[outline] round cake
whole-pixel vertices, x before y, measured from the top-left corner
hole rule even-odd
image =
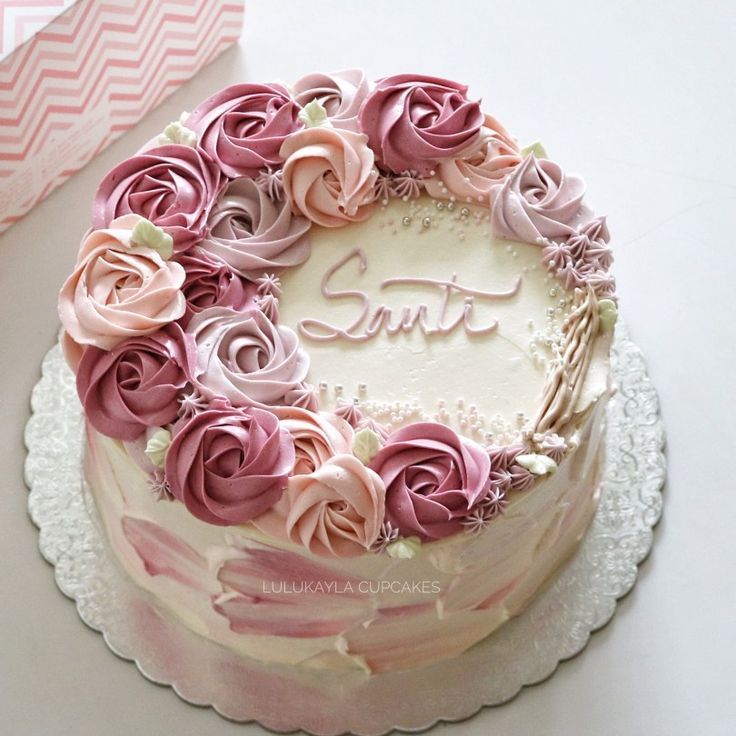
[[[461,654],[522,610],[576,548],[595,512],[604,453],[606,403],[611,393],[609,352],[617,311],[608,228],[585,201],[583,180],[549,159],[539,143],[524,147],[458,82],[405,73],[370,82],[359,69],[307,75],[290,87],[277,83],[232,85],[214,94],[105,176],[94,198],[91,225],[58,301],[65,355],[74,372],[87,426],[85,477],[115,556],[130,577],[153,597],[162,615],[176,617],[199,634],[248,657],[303,669],[360,670],[371,673],[415,668]]]

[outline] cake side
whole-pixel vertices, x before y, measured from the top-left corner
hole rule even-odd
[[[592,407],[579,430],[579,444],[556,474],[514,496],[502,515],[478,534],[461,534],[422,546],[411,560],[371,554],[336,561],[313,556],[299,546],[264,535],[251,525],[222,529],[197,520],[179,504],[156,502],[147,478],[122,444],[89,428],[85,475],[116,556],[131,577],[193,630],[243,654],[266,661],[329,669],[358,668],[373,672],[408,669],[459,654],[520,612],[577,546],[595,512],[603,453],[606,395]]]

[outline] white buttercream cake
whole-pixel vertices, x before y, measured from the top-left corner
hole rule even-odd
[[[371,82],[358,70],[306,75],[293,85],[237,83],[216,93],[103,178],[95,198],[91,229],[83,238],[77,265],[59,294],[64,349],[75,374],[87,425],[86,479],[116,559],[164,614],[243,656],[300,668],[381,672],[414,668],[459,655],[520,612],[573,553],[595,513],[603,464],[606,403],[611,393],[609,351],[617,310],[607,225],[584,201],[584,182],[549,159],[539,143],[525,148],[457,82],[407,73]]]

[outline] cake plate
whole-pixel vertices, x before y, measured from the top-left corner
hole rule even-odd
[[[461,656],[413,671],[411,677],[402,672],[373,675],[306,671],[261,663],[235,654],[195,634],[180,623],[161,614],[149,596],[133,584],[113,558],[82,477],[83,421],[73,377],[56,345],[43,360],[42,377],[32,392],[32,415],[24,432],[28,453],[25,469],[30,515],[40,530],[39,547],[45,559],[55,567],[55,579],[62,592],[75,601],[81,619],[102,634],[108,647],[121,658],[134,661],[141,673],[155,683],[170,685],[183,700],[199,705],[211,705],[221,716],[238,721],[255,721],[276,732],[300,729],[319,735],[350,733],[372,736],[396,729],[411,731],[424,729],[440,721],[466,719],[484,706],[503,704],[525,687],[551,676],[559,662],[580,653],[592,633],[611,620],[618,600],[634,586],[639,563],[648,555],[662,507],[661,490],[665,479],[664,434],[656,393],[640,351],[632,342],[624,325],[617,326],[613,349],[613,373],[618,389],[608,408],[607,456],[599,509],[576,554],[527,610]]]

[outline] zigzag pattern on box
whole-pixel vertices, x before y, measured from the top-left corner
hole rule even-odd
[[[9,226],[110,142],[238,38],[242,22],[243,0],[183,0],[156,2],[141,0],[94,1],[75,5],[0,64],[0,230]],[[75,131],[82,138],[67,150],[55,151],[55,143],[71,136],[69,131],[92,114],[91,131]],[[28,182],[33,178],[42,179],[42,186],[33,186]],[[28,158],[34,158],[33,170],[29,170]]]

